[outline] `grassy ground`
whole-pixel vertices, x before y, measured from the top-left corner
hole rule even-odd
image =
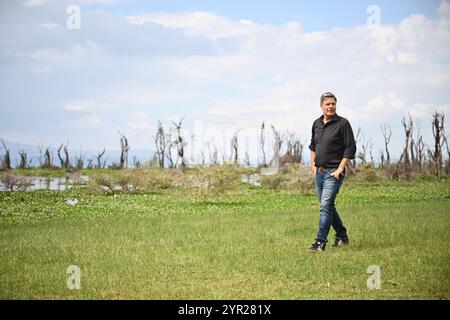
[[[101,299],[299,299],[308,298],[335,299],[450,299],[450,259],[448,245],[450,238],[450,180],[423,180],[412,182],[384,182],[370,183],[346,181],[338,198],[338,209],[350,235],[350,246],[314,254],[306,251],[316,235],[318,220],[318,206],[314,194],[303,196],[291,192],[243,188],[227,195],[207,197],[195,202],[188,191],[179,189],[148,193],[109,195],[78,190],[0,193],[0,298]],[[68,290],[66,270],[70,264],[81,268],[81,290]],[[372,264],[381,268],[381,290],[368,290],[366,270]],[[67,205],[66,199],[80,199],[75,206]]]

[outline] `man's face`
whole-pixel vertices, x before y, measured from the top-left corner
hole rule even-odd
[[[331,97],[325,97],[321,106],[324,116],[328,118],[333,118],[336,113],[336,102],[335,98]]]

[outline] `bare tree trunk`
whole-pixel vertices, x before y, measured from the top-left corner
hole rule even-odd
[[[404,155],[403,153],[402,153],[399,160],[396,165],[395,168],[395,169],[391,176],[391,179],[393,179],[397,180],[399,177],[398,171],[402,163],[402,162]]]
[[[57,154],[60,161],[61,167],[65,169],[69,168],[70,165],[69,154],[67,149],[68,143],[65,145],[61,144],[57,150]],[[65,157],[64,159],[61,155],[61,150],[63,147]]]
[[[125,135],[122,135],[119,130],[120,137],[121,135],[120,140],[121,149],[120,162],[119,167],[122,168],[127,167],[128,163],[128,152],[130,148],[128,141]]]
[[[392,134],[392,132],[390,126],[386,124],[382,125],[384,126],[380,126],[384,139],[385,148],[386,154],[386,165],[389,166],[390,164],[390,155],[388,147]]]
[[[50,149],[48,146],[45,151],[44,156],[43,168],[48,168],[46,169],[52,168],[52,163]]]
[[[236,166],[238,163],[238,138],[239,128],[234,134],[231,141],[231,147],[230,162],[233,162]]]
[[[356,144],[358,144],[360,140],[361,133],[361,129],[359,126],[358,128],[355,139]],[[354,170],[350,170],[354,173],[355,171],[354,169],[356,168],[356,158],[358,157],[356,157],[351,161],[351,165],[350,168]]]
[[[266,161],[265,144],[265,124],[263,121],[261,128],[260,139],[260,143],[262,154],[262,161],[261,166],[266,166]]]
[[[448,140],[446,136],[445,135],[443,139],[446,147],[447,153],[447,158],[445,168],[445,173],[448,175],[450,172],[450,150]]]
[[[211,147],[209,143],[207,143],[208,147],[209,157],[209,163],[214,165],[218,165],[218,151],[216,145],[213,145],[213,151],[211,151]]]
[[[424,160],[425,156],[424,152],[425,146],[425,142],[424,144],[422,135],[420,135],[415,146],[416,146],[416,156],[419,173],[422,173],[422,167]]]
[[[247,167],[250,167],[250,158],[248,152],[246,152],[245,155],[245,160],[244,162]]]
[[[358,142],[360,142],[361,146],[359,153],[357,155],[357,159],[358,157],[361,161],[361,164],[365,164],[366,162],[367,149],[369,146],[370,141],[366,141],[364,134],[363,134],[361,129],[359,127],[357,135],[358,139]]]
[[[434,166],[434,172],[437,177],[440,177],[441,173],[442,161],[442,147],[443,141],[441,141],[443,135],[444,129],[444,114],[442,113],[435,112],[433,116],[432,127],[433,134],[435,142],[434,145],[434,152],[432,153]]]
[[[84,165],[84,163],[85,155],[83,155],[82,148],[82,146],[80,150],[80,155],[77,157],[75,159],[74,165],[77,170],[79,170],[83,169]]]
[[[101,159],[104,154],[105,154],[106,150],[107,149],[103,149],[103,151],[97,154],[97,166],[95,167],[100,168],[101,168],[105,167],[106,163],[104,161],[102,164]]]
[[[410,158],[408,150],[410,142],[409,142],[411,137],[413,128],[413,124],[410,115],[409,116],[409,120],[407,123],[406,121],[404,117],[403,116],[402,123],[405,134],[405,142],[403,151],[404,157],[403,155],[404,164],[407,166],[411,165],[410,164]]]
[[[175,143],[177,147],[178,157],[178,159],[181,159],[181,169],[183,169],[184,170],[186,166],[184,153],[184,149],[187,144],[187,143],[183,137],[181,132],[182,124],[184,117],[177,123],[173,122],[173,124],[175,127],[177,134],[177,138],[175,139]]]
[[[410,114],[408,114],[409,118],[408,123],[403,116],[402,123],[405,134],[405,143],[403,151],[403,159],[404,161],[405,173],[408,181],[409,180],[411,179],[411,167],[410,156],[408,151],[413,131],[413,123]]]
[[[283,141],[281,135],[280,137],[280,132],[276,130],[274,126],[273,125],[271,126],[274,136],[274,154],[271,163],[271,165],[278,169],[279,168],[280,152],[282,144]]]
[[[298,140],[296,140],[294,144],[294,154],[293,152],[294,158],[299,162],[297,163],[302,163],[303,159],[303,151],[305,143],[302,143]]]
[[[10,152],[5,143],[2,138],[1,140],[2,144],[5,150],[5,154],[2,158],[1,165],[1,169],[6,170],[7,170],[11,169],[11,165]]]
[[[368,141],[369,149],[369,153],[372,165],[374,165],[373,149],[374,144],[371,139],[370,137],[369,139],[369,143]]]
[[[159,120],[158,123],[158,127],[156,136],[154,138],[156,148],[156,152],[158,159],[158,163],[160,168],[164,168],[165,166],[164,159],[165,161],[165,154],[167,146],[167,142],[166,137],[164,133],[164,129],[161,122]]]
[[[20,159],[19,168],[21,169],[25,169],[29,167],[28,158],[27,153],[23,150],[22,149],[19,153]]]
[[[175,141],[172,140],[172,128],[170,128],[170,131],[168,135],[167,136],[167,140],[168,144],[167,149],[167,156],[166,154],[167,159],[169,162],[169,168],[172,168],[176,167],[176,163],[174,163],[172,151],[175,145]]]

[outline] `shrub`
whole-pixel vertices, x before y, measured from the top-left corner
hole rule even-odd
[[[278,189],[286,191],[291,191],[306,195],[312,193],[314,190],[314,176],[310,173],[309,168],[298,164],[293,164],[279,170],[278,174],[272,175],[262,176],[261,181],[261,185],[266,188],[273,189]]]
[[[184,183],[185,176],[183,172],[179,170],[173,169],[162,169],[155,171],[151,171],[151,173],[147,173],[148,176],[147,187],[154,190],[165,190],[174,187],[182,186]]]
[[[372,182],[379,181],[381,178],[377,173],[372,163],[367,163],[356,167],[354,179],[361,181],[365,181]]]
[[[214,166],[196,168],[192,174],[186,179],[186,186],[192,190],[192,195],[195,201],[200,197],[215,194],[222,194],[235,188],[239,185],[241,172],[240,168],[232,165],[212,165]]]
[[[285,181],[285,177],[283,173],[276,173],[278,174],[262,176],[261,179],[261,186],[266,188],[273,189],[278,189],[282,183],[283,182]]]

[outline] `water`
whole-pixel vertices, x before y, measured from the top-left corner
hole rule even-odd
[[[89,176],[80,176],[75,178],[65,177],[26,177],[26,184],[19,187],[14,187],[13,191],[20,190],[24,190],[28,191],[35,190],[58,190],[62,191],[71,188],[84,186],[85,183],[89,181]],[[6,184],[0,181],[0,191],[8,191],[10,190]]]

